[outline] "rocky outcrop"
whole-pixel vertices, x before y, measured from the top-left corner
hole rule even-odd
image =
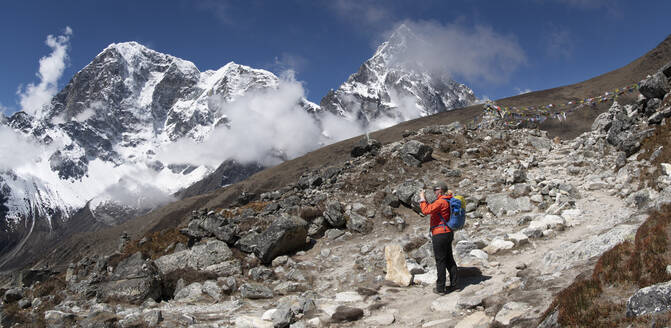
[[[290,217],[282,217],[275,219],[267,229],[256,237],[256,246],[255,253],[263,263],[269,264],[278,256],[302,249],[306,245],[307,231],[307,222],[296,216]]]
[[[118,264],[109,280],[101,283],[98,288],[100,298],[106,302],[114,301],[135,304],[140,304],[149,298],[158,299],[162,292],[161,287],[160,278],[156,267],[152,261],[146,261],[141,253],[138,252]]]
[[[627,317],[634,317],[653,313],[666,312],[671,310],[671,282],[666,282],[639,289],[628,299],[626,307],[626,313]]]

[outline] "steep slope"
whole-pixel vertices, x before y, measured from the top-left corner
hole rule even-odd
[[[380,45],[373,56],[369,59],[336,90],[332,90],[321,100],[320,105],[322,109],[344,117],[352,121],[360,122],[374,130],[387,127],[404,121],[470,105],[477,101],[473,93],[467,86],[454,81],[444,73],[432,72],[420,63],[410,63],[400,60],[408,50],[409,43],[418,37],[405,25],[401,25],[394,31],[389,40]]]

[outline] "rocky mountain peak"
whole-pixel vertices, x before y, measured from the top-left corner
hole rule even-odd
[[[433,72],[423,68],[422,63],[415,60],[409,60],[408,47],[422,39],[403,23],[390,35],[389,40],[380,45],[373,56],[369,59],[336,90],[328,93],[322,100],[320,104],[323,109],[351,120],[360,122],[370,129],[380,129],[407,120],[473,104],[477,100],[472,90],[463,84],[457,83],[442,72]]]

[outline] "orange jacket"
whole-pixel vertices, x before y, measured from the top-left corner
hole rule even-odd
[[[420,207],[423,214],[427,215],[431,214],[430,220],[430,224],[432,235],[449,232],[451,231],[443,222],[440,217],[439,214],[444,218],[445,222],[449,221],[450,215],[450,209],[449,200],[452,196],[441,195],[437,200],[430,204],[425,201],[420,201]]]

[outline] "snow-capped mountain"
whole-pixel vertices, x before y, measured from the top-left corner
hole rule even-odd
[[[10,117],[0,116],[0,142],[12,144],[11,151],[20,151],[21,165],[8,165],[0,160],[0,233],[7,237],[0,241],[0,267],[24,245],[31,234],[50,235],[72,217],[79,219],[82,209],[88,210],[83,217],[92,217],[96,226],[117,224],[169,201],[182,190],[207,177],[209,188],[239,181],[268,165],[292,158],[323,145],[367,131],[389,126],[410,119],[468,105],[476,101],[471,89],[442,75],[437,75],[417,65],[409,66],[397,60],[415,36],[406,26],[402,26],[338,90],[330,92],[321,102],[321,107],[303,98],[304,91],[298,82],[279,78],[270,72],[230,62],[217,70],[201,71],[191,62],[149,49],[135,42],[112,44],[103,50],[66,85],[47,105],[31,114],[19,111]],[[206,148],[205,152],[193,152],[193,148]],[[237,152],[247,153],[236,157]]]
[[[332,90],[320,101],[321,108],[354,121],[359,121],[365,125],[372,125],[372,129],[386,127],[407,120],[473,104],[477,101],[472,90],[463,84],[457,83],[444,73],[431,71],[418,62],[409,63],[405,55],[414,40],[419,39],[407,25],[400,25],[392,34],[389,40],[380,45],[373,56],[369,59],[336,90]]]
[[[43,108],[34,117],[24,112],[19,112],[0,121],[0,128],[10,128],[23,134],[22,141],[35,152],[33,161],[23,166],[0,170],[0,213],[9,223],[7,229],[11,230],[12,222],[18,223],[22,218],[35,217],[64,220],[77,210],[87,205],[105,222],[113,223],[120,218],[112,218],[106,209],[113,208],[115,213],[128,214],[137,209],[149,209],[170,199],[170,195],[201,179],[216,169],[216,165],[192,165],[188,157],[181,163],[164,163],[156,159],[157,153],[166,146],[183,139],[198,141],[206,140],[216,127],[230,124],[228,117],[219,107],[251,93],[277,89],[279,85],[279,78],[270,72],[241,65],[231,62],[219,69],[200,72],[193,63],[149,49],[135,42],[110,44],[85,67]],[[301,97],[295,104],[308,112],[315,112],[318,106]]]

